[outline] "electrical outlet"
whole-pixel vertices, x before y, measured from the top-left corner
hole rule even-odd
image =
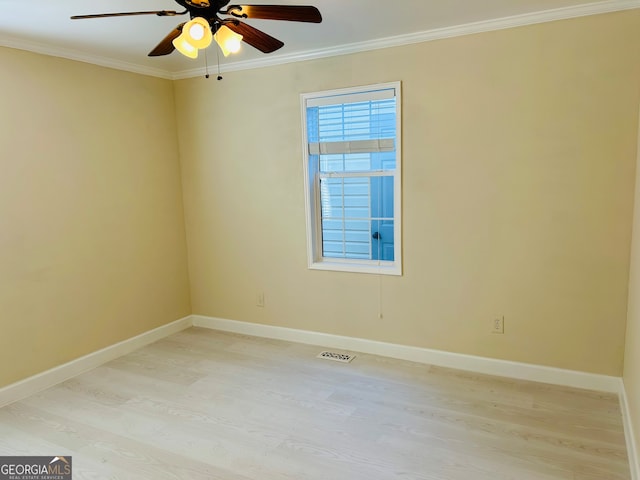
[[[492,333],[500,334],[504,334],[504,316],[500,317],[497,317],[493,319],[492,326]]]
[[[264,294],[265,293],[261,292],[257,294],[256,299],[256,306],[260,307],[264,307],[265,305],[265,299]]]

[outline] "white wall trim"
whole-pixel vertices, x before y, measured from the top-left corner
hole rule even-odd
[[[523,26],[568,19],[640,8],[640,0],[606,0],[598,2],[511,16],[441,28],[327,48],[292,53],[290,54],[265,56],[257,59],[233,62],[221,66],[221,72],[239,71],[348,54],[399,46]],[[0,35],[0,46],[23,50],[73,60],[140,74],[175,80],[196,77],[205,75],[205,68],[197,68],[175,72],[159,68],[155,68],[46,44]]]
[[[489,358],[409,346],[303,330],[208,317],[199,315],[192,315],[193,326],[249,335],[315,345],[384,356],[393,358],[493,375],[566,386],[615,393],[620,393],[620,378],[611,376],[581,372],[531,364]]]
[[[0,389],[0,407],[16,401],[55,385],[80,374],[156,341],[190,327],[192,323],[191,317],[186,317],[146,332],[71,361],[59,366],[4,387]]]
[[[635,433],[631,419],[629,405],[623,380],[619,379],[620,387],[619,395],[626,442],[631,474],[631,480],[640,480],[640,460],[638,457],[638,452]]]
[[[326,48],[293,53],[284,55],[272,55],[252,60],[231,62],[221,66],[221,72],[239,71],[272,66],[381,49],[401,46],[449,38],[530,25],[555,21],[640,8],[640,0],[606,0],[600,2],[529,13],[435,29],[390,37]],[[171,77],[175,80],[203,76],[207,73],[205,68],[197,68],[173,73]]]
[[[0,36],[0,46],[37,53],[45,55],[77,61],[128,72],[172,80],[174,75],[171,72],[161,69],[141,65],[78,51],[30,41],[23,40],[7,36]]]

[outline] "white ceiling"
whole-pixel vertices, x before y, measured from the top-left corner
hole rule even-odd
[[[432,38],[435,30],[442,36],[449,36],[458,32],[486,30],[503,26],[532,23],[543,20],[640,7],[640,0],[398,0],[392,2],[376,0],[248,0],[253,4],[313,4],[322,12],[323,23],[311,24],[262,20],[247,20],[250,24],[286,42],[284,48],[267,56],[246,45],[238,55],[220,59],[225,70],[270,62],[276,63],[303,57],[323,56],[341,51],[339,47],[350,46],[350,52],[375,47],[377,39],[402,36],[395,44]],[[70,21],[70,15],[98,13],[155,10],[182,10],[174,0],[0,0],[0,45],[56,55],[175,79],[203,69],[204,57],[192,61],[176,52],[168,56],[151,58],[146,54],[185,17],[143,16]],[[515,16],[503,22],[482,23],[467,29],[454,29],[444,33],[439,29],[495,20]],[[216,64],[216,50],[213,45],[208,51],[209,64]],[[531,15],[545,11],[547,15]]]

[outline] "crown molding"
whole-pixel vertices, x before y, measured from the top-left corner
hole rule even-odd
[[[234,62],[220,67],[222,72],[229,72],[259,68],[331,57],[419,43],[499,30],[556,21],[635,9],[640,7],[640,0],[608,0],[601,2],[530,13],[441,28],[391,37],[321,49],[283,55],[279,55],[241,62]],[[173,80],[203,76],[207,73],[203,67],[177,72],[172,75]]]
[[[111,58],[99,56],[73,50],[15,38],[7,36],[0,36],[0,47],[6,47],[19,50],[23,50],[35,53],[76,61],[138,74],[157,77],[172,80],[174,75],[171,72],[164,70],[140,65]]]
[[[221,72],[240,71],[343,55],[426,42],[443,39],[568,19],[635,9],[640,8],[640,0],[605,0],[599,2],[511,16],[495,19],[464,24],[402,35],[343,45],[335,47],[298,52],[282,55],[275,55],[258,59],[233,62],[221,66]],[[35,42],[31,42],[0,35],[0,46],[33,52],[97,65],[139,74],[174,80],[205,76],[206,68],[198,68],[174,72],[117,60]]]
[[[343,55],[426,42],[448,38],[500,30],[542,23],[640,8],[640,0],[607,0],[601,2],[586,4],[500,18],[435,29],[419,32],[333,47],[283,55],[272,56],[254,60],[234,62],[220,67],[222,72],[239,71]],[[171,77],[175,80],[204,76],[206,72],[204,68],[197,68],[174,73]]]

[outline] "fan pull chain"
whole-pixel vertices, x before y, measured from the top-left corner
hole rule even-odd
[[[206,71],[205,78],[208,79],[209,79],[210,75],[209,74],[208,60],[207,51],[208,50],[204,49],[205,61],[205,73]]]
[[[223,79],[223,78],[220,73],[220,54],[219,50],[216,45],[217,63],[217,67],[218,73],[217,80],[219,81]]]

